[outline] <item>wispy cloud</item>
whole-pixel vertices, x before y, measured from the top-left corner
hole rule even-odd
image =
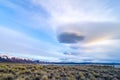
[[[32,56],[33,55],[40,59],[43,59],[38,57],[42,56],[48,56],[49,54],[49,57],[54,57],[65,56],[63,55],[62,55],[57,52],[59,49],[55,48],[58,46],[51,44],[51,43],[40,40],[37,40],[31,37],[27,36],[27,35],[11,29],[3,27],[0,27],[0,31],[1,29],[0,34],[1,39],[0,44],[1,44],[0,49],[2,51],[8,53],[12,55],[20,56],[20,55],[25,57],[29,57],[28,58]],[[34,56],[33,58],[35,58]]]
[[[4,19],[3,23],[4,21],[5,26],[0,25],[0,40],[1,38],[0,45],[0,51],[6,52],[13,55],[28,57],[32,58],[36,58],[49,61],[79,61],[77,62],[84,61],[94,61],[92,62],[99,61],[116,61],[120,55],[119,52],[120,35],[120,30],[119,15],[116,15],[117,11],[116,7],[112,5],[110,0],[85,0],[87,1],[81,0],[35,0],[27,1],[29,0],[19,1],[11,1],[8,0],[4,1],[0,1],[0,6],[5,7],[6,10],[10,10],[14,13],[8,13],[3,9],[0,11],[3,16],[0,20]],[[38,34],[36,35],[36,30]]]
[[[106,4],[110,1],[96,0],[86,0],[88,1],[80,0],[75,0],[77,1],[71,0],[67,0],[63,1],[55,0],[54,2],[51,0],[47,0],[47,3],[46,0],[40,0],[42,1],[37,0],[33,0],[33,4],[34,3],[37,5],[43,6],[48,12],[51,16],[51,20],[50,18],[51,23],[55,24],[53,25],[59,25],[57,26],[64,24],[74,23],[78,22],[91,21],[103,21],[101,22],[106,21],[114,21],[116,20],[116,16],[113,14],[112,13],[113,9],[108,5]]]

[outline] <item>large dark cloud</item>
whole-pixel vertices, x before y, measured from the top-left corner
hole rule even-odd
[[[81,23],[75,23],[63,25],[58,28],[56,32],[57,32],[57,36],[59,33],[60,37],[62,35],[70,35],[65,33],[74,33],[76,36],[76,33],[80,34],[81,36],[85,36],[84,44],[85,43],[91,42],[97,39],[101,39],[104,38],[104,39],[108,38],[115,39],[119,39],[120,37],[120,23],[108,22],[85,22]],[[60,38],[60,42],[65,43],[72,43],[72,39],[68,42],[64,42],[62,38],[62,41]],[[76,41],[76,38],[75,40],[73,39],[74,40],[73,43],[79,42],[77,41]],[[68,39],[67,37],[66,41]],[[77,39],[78,41],[78,37]]]
[[[75,33],[69,33],[66,32],[62,33],[58,35],[58,39],[60,43],[69,43],[67,44],[74,43],[78,43],[78,42],[83,40],[84,38],[84,36],[78,35]]]

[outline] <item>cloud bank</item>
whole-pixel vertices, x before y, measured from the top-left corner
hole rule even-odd
[[[66,61],[81,62],[85,61],[96,62],[112,62],[119,61],[120,53],[119,55],[120,45],[119,47],[120,41],[120,28],[119,15],[116,14],[119,13],[118,7],[119,9],[120,5],[115,5],[114,3],[120,3],[114,0],[113,4],[111,0],[85,0],[87,1],[81,0],[35,0],[27,1],[29,0],[19,1],[11,1],[7,0],[5,1],[0,1],[0,16],[1,14],[0,19],[1,20],[0,27],[0,40],[1,38],[0,45],[0,51],[4,51],[10,54],[18,56],[21,56],[40,59],[50,61]]]

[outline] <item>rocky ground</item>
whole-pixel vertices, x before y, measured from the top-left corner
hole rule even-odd
[[[120,80],[120,68],[116,68],[108,66],[89,65],[73,66],[64,66],[46,65],[30,64],[23,64],[7,63],[0,63],[0,80]]]

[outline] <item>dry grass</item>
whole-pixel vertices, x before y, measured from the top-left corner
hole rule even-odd
[[[0,80],[120,80],[120,69],[118,68],[109,67],[103,66],[89,66],[91,65],[87,66],[63,66],[47,65],[31,64],[22,64],[6,63],[0,63]]]

